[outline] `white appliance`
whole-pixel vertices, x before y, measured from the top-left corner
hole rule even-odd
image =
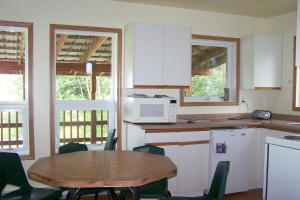
[[[298,139],[286,139],[283,137],[275,138],[277,137],[266,137],[265,152],[265,158],[264,189],[264,199],[267,200],[299,200],[300,198],[300,138],[298,135]]]
[[[135,95],[133,96],[126,96],[124,100],[124,120],[129,122],[136,123],[176,123],[177,107],[177,102],[174,98],[162,95],[155,95],[154,97],[150,97],[145,95]]]
[[[249,148],[249,134],[245,128],[236,128],[234,129],[221,129],[211,130],[210,136],[210,140],[209,165],[209,184],[210,186],[217,165],[219,161],[230,161],[230,166],[229,173],[227,179],[226,189],[225,194],[247,191],[248,189],[248,161],[247,156]]]

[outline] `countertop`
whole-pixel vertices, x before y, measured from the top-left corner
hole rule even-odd
[[[267,120],[243,119],[238,120],[226,119],[221,120],[200,120],[193,123],[185,123],[181,122],[172,124],[135,124],[145,130],[146,133],[164,132],[183,131],[202,131],[209,130],[215,128],[234,128],[239,127],[260,128],[264,128],[289,132],[296,133],[300,133],[300,122],[275,119]]]

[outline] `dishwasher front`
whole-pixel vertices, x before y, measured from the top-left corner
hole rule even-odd
[[[250,143],[249,134],[246,128],[236,128],[234,129],[215,129],[211,130],[210,134],[209,167],[209,185],[210,185],[217,165],[219,161],[230,161],[230,166],[229,173],[227,179],[226,189],[225,194],[247,191],[248,189],[248,166],[249,168],[248,152]]]

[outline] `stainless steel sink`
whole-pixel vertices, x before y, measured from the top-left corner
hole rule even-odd
[[[300,140],[300,135],[288,135],[283,137],[285,138],[283,139],[296,140]]]
[[[176,123],[179,124],[186,124],[201,123],[207,123],[211,121],[211,120],[204,119],[192,120],[178,119]]]

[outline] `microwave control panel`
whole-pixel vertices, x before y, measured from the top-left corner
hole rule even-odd
[[[170,104],[169,117],[169,118],[172,122],[173,120],[176,121],[177,111],[177,104],[176,102],[178,101],[174,100],[170,100]]]

